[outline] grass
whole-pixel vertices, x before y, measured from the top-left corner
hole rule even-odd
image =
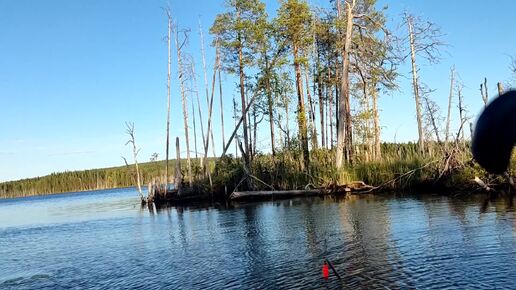
[[[468,145],[464,144],[461,150],[456,155],[455,161],[461,165],[440,177],[446,155],[438,144],[429,144],[429,151],[421,155],[415,143],[395,144],[385,142],[382,146],[382,158],[376,161],[367,161],[364,155],[357,154],[353,165],[348,164],[339,170],[335,168],[334,150],[317,149],[311,151],[309,170],[303,170],[301,150],[285,150],[277,152],[276,157],[269,154],[258,154],[252,159],[250,173],[264,183],[254,180],[255,189],[268,189],[269,185],[278,190],[302,189],[308,186],[315,187],[322,187],[334,184],[342,184],[360,180],[370,185],[376,186],[383,185],[389,189],[410,191],[411,190],[432,189],[463,190],[475,186],[473,179],[477,176],[487,182],[498,182],[502,181],[486,174],[477,164],[470,162],[471,154]],[[0,198],[47,194],[74,191],[134,186],[135,182],[134,165],[109,168],[57,173],[42,177],[0,183]],[[199,160],[192,160],[192,170],[197,188],[204,188],[220,195],[231,192],[238,186],[239,190],[250,190],[248,182],[241,182],[244,175],[244,169],[241,160],[228,156],[221,159],[209,159],[212,176],[212,187],[207,178],[200,178],[201,172]],[[164,161],[140,163],[144,186],[154,178],[164,174]],[[187,173],[186,160],[180,160],[183,174]],[[169,171],[174,173],[175,159],[169,162]],[[510,168],[516,168],[514,162]]]

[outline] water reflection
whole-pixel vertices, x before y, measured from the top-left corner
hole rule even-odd
[[[345,198],[318,198],[286,200],[261,203],[213,203],[184,206],[139,206],[137,197],[132,191],[105,191],[88,194],[0,202],[0,255],[3,265],[0,269],[0,288],[135,288],[156,289],[161,288],[212,289],[250,288],[365,289],[387,288],[402,289],[481,288],[515,288],[516,260],[516,217],[513,198],[480,196],[448,198],[441,196],[404,197],[380,196],[353,196]],[[333,276],[326,282],[321,277],[320,269],[324,258],[331,260],[342,277],[341,282]]]

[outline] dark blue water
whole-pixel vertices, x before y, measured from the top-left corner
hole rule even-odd
[[[413,197],[373,196],[337,200],[316,198],[230,205],[218,205],[154,209],[140,208],[135,190],[123,189],[8,200],[0,200],[0,289],[60,289],[64,288],[125,289],[129,288],[152,289],[275,289],[280,288],[329,289],[490,289],[499,288],[516,289],[516,214],[513,200],[502,198],[489,200],[479,196],[466,198],[449,198],[437,196]],[[332,274],[327,282],[320,277],[323,257],[328,257],[342,277],[341,282]]]

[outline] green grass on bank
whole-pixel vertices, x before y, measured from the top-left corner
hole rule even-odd
[[[460,189],[474,186],[473,179],[478,176],[485,180],[490,179],[479,166],[471,161],[471,154],[467,144],[463,144],[463,148],[455,158],[461,163],[466,165],[454,170],[438,179],[444,165],[445,153],[437,144],[429,144],[429,150],[424,154],[420,154],[415,143],[397,144],[384,143],[382,147],[382,157],[377,160],[366,160],[363,148],[356,146],[357,152],[354,165],[346,165],[340,170],[335,170],[334,150],[311,150],[309,171],[303,170],[301,162],[302,154],[299,150],[281,150],[274,157],[269,154],[259,154],[254,157],[251,168],[251,173],[264,183],[254,180],[254,189],[268,189],[269,185],[277,189],[300,189],[309,186],[318,187],[360,180],[373,186],[384,185],[388,188],[406,190],[437,185],[441,188]],[[134,165],[57,173],[40,177],[0,183],[0,198],[7,198],[77,191],[135,186],[136,182]],[[249,183],[241,182],[244,172],[241,160],[228,156],[221,160],[209,159],[212,170],[213,192],[218,193],[231,192],[239,184],[239,190],[247,190]],[[164,161],[141,163],[140,167],[144,186],[164,173]],[[192,170],[195,182],[203,188],[209,188],[208,179],[202,178],[199,160],[192,160]],[[171,175],[174,171],[176,160],[171,160],[169,164]],[[187,173],[186,160],[181,160],[183,174]]]

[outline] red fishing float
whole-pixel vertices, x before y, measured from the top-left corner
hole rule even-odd
[[[325,280],[327,280],[329,277],[329,267],[326,261],[324,261],[322,268],[322,275]]]

